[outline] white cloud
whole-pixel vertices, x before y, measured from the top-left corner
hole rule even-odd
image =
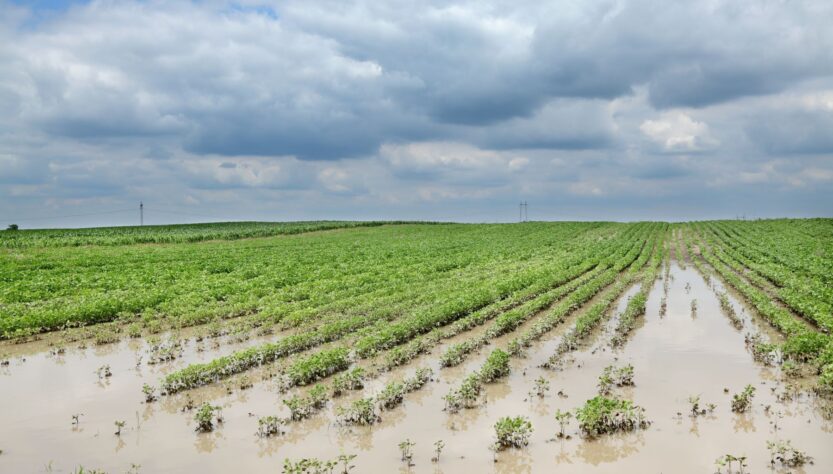
[[[661,146],[663,150],[670,152],[694,152],[708,150],[717,146],[719,142],[711,136],[708,125],[704,122],[694,120],[684,112],[676,111],[664,112],[658,120],[645,120],[640,127],[641,132]]]

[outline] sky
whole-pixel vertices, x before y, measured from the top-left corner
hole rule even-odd
[[[805,0],[656,1],[636,0],[418,2],[404,1],[16,1],[0,0],[0,227],[16,222],[23,228],[139,224],[139,202],[143,202],[145,224],[231,220],[394,219],[517,222],[521,200],[527,202],[529,220],[653,220],[833,216],[833,2]]]

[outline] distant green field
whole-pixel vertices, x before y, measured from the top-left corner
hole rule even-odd
[[[143,243],[181,243],[211,240],[227,240],[293,234],[330,229],[375,226],[386,224],[396,224],[396,222],[318,221],[303,221],[299,222],[238,222],[145,226],[104,227],[98,228],[26,230],[0,232],[0,247],[18,248],[23,247],[71,246],[92,245],[125,245]]]

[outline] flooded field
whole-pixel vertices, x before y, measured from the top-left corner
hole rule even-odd
[[[123,473],[134,467],[141,472],[230,471],[277,472],[286,458],[332,458],[341,453],[355,454],[355,472],[548,472],[561,465],[573,472],[712,472],[717,457],[727,454],[747,457],[747,473],[770,470],[767,440],[786,439],[815,458],[803,471],[826,473],[833,464],[833,422],[823,416],[824,405],[805,392],[792,396],[794,380],[786,381],[778,369],[756,363],[744,343],[744,334],[752,332],[774,340],[779,335],[749,316],[749,310],[732,297],[732,304],[745,323],[743,330],[735,329],[721,308],[714,289],[690,266],[683,270],[675,261],[650,293],[644,318],[620,350],[610,349],[608,328],[598,329],[584,345],[568,354],[559,371],[539,367],[552,353],[571,321],[566,321],[527,351],[526,357],[513,360],[510,376],[486,386],[482,405],[451,414],[444,410],[443,396],[468,373],[480,366],[493,346],[504,347],[509,338],[497,338],[458,367],[441,368],[436,356],[456,340],[451,338],[406,366],[373,378],[362,391],[334,400],[326,409],[309,419],[289,424],[283,436],[264,438],[256,436],[258,416],[288,413],[281,400],[288,397],[271,381],[256,380],[252,389],[226,388],[216,385],[145,404],[141,390],[144,383],[155,384],[163,374],[196,361],[212,359],[220,354],[206,343],[200,352],[192,340],[176,361],[147,365],[147,345],[137,340],[52,354],[42,343],[3,346],[11,362],[0,370],[0,404],[11,409],[0,410],[0,472],[70,472],[79,465]],[[570,439],[556,439],[559,428],[553,414],[557,409],[572,410],[596,394],[599,373],[610,364],[633,364],[635,386],[614,389],[644,408],[651,425],[646,429],[587,440],[580,435],[574,421],[565,429]],[[378,394],[386,381],[403,377],[424,366],[433,368],[436,380],[407,396],[403,404],[381,414],[381,423],[366,427],[340,426],[333,409],[360,396]],[[493,426],[498,417],[524,415],[531,420],[534,431],[526,448],[492,452]],[[194,433],[193,412],[181,410],[188,397],[222,406],[223,423],[212,433]],[[756,390],[750,412],[737,415],[730,410],[731,395],[750,383]],[[688,398],[699,395],[702,404],[715,403],[716,409],[705,415],[692,417]],[[413,466],[402,461],[398,443],[413,440]],[[551,385],[544,397],[530,395],[537,377],[544,377]],[[438,462],[433,462],[435,441],[445,442]],[[99,377],[96,370],[108,364],[113,376]],[[619,314],[635,286],[617,302]],[[126,422],[117,437],[115,421]],[[667,309],[661,315],[660,304],[667,297]],[[222,345],[225,353],[235,345]]]
[[[2,262],[10,275],[1,295],[4,333],[0,354],[0,472],[217,472],[459,472],[542,473],[560,469],[570,472],[830,472],[833,461],[833,416],[828,377],[831,348],[823,287],[826,267],[797,263],[789,280],[779,279],[783,266],[749,240],[728,241],[719,225],[617,224],[568,223],[521,226],[382,226],[235,241],[69,248],[63,239],[38,249],[6,250]],[[781,250],[807,252],[816,242],[805,232]],[[76,324],[79,317],[98,318],[126,305],[139,305],[92,324]]]

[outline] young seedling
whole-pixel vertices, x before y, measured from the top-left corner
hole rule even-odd
[[[116,428],[116,432],[114,433],[116,436],[120,436],[122,428],[126,425],[126,422],[122,420],[118,420],[114,422]]]
[[[738,472],[743,474],[745,466],[747,468],[746,460],[746,456],[735,456],[731,454],[726,454],[721,456],[716,459],[715,463],[717,467],[717,473],[720,474],[723,467],[726,467],[729,474],[733,472],[732,467],[734,462],[738,462]]]
[[[494,426],[496,434],[496,446],[498,450],[512,447],[521,448],[528,445],[530,437],[533,431],[532,423],[525,417],[520,416],[516,417],[506,417],[500,418]]]
[[[535,380],[533,389],[530,395],[535,395],[540,398],[542,398],[545,396],[546,392],[550,390],[550,383],[542,375]]]
[[[773,466],[779,464],[784,467],[794,468],[813,463],[813,458],[809,456],[804,452],[794,448],[789,440],[776,440],[767,442],[767,447],[770,452],[770,464]]]
[[[196,412],[194,419],[197,423],[196,431],[201,432],[210,432],[214,430],[215,424],[222,423],[221,407],[209,404],[208,402],[204,402]]]
[[[572,413],[568,411],[564,411],[557,409],[555,413],[555,418],[559,426],[559,432],[557,435],[558,438],[570,439],[570,436],[565,434],[565,429],[569,423],[572,417]]]
[[[151,403],[157,400],[156,389],[148,384],[144,384],[142,390],[145,397],[145,403]]]
[[[400,442],[398,446],[401,454],[401,460],[406,463],[409,468],[414,465],[412,461],[413,457],[412,449],[416,444],[409,439],[405,439],[407,440]]]
[[[751,406],[751,402],[755,392],[755,388],[751,385],[747,385],[742,392],[734,395],[732,399],[731,406],[732,411],[738,413],[743,413],[747,411]]]
[[[107,378],[112,376],[112,372],[110,366],[108,365],[104,365],[100,367],[99,367],[96,372],[98,376],[99,379]]]
[[[432,462],[439,463],[441,453],[445,445],[444,441],[443,440],[439,440],[434,443],[434,450],[436,454],[432,459]]]
[[[72,425],[76,426],[79,425],[80,421],[80,417],[85,415],[82,413],[78,413],[80,414],[74,414],[71,416],[72,420]]]
[[[282,434],[281,427],[287,421],[276,416],[267,416],[265,417],[261,417],[258,421],[258,429],[257,434],[261,437],[270,437],[270,436]]]

